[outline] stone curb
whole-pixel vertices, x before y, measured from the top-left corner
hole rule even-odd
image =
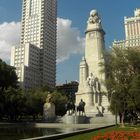
[[[37,137],[33,138],[23,139],[21,140],[55,140],[64,138],[74,136],[80,134],[82,134],[94,131],[99,130],[106,128],[112,127],[116,125],[110,125],[106,126],[97,128],[93,128],[81,130],[76,131],[67,133],[56,134],[48,136]]]

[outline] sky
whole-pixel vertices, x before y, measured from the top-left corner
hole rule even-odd
[[[57,27],[57,34],[58,38],[57,47],[57,71],[56,80],[57,84],[68,82],[75,80],[79,80],[79,64],[84,53],[85,43],[85,34],[84,34],[88,17],[91,10],[96,9],[101,17],[103,29],[106,33],[105,38],[106,49],[110,46],[114,40],[118,40],[125,39],[124,32],[124,26],[123,24],[124,20],[124,16],[130,17],[133,16],[133,12],[136,8],[140,8],[140,0],[58,0]],[[10,50],[13,45],[19,44],[20,36],[20,24],[21,18],[22,0],[0,0],[0,58],[1,58],[8,63],[10,62]]]

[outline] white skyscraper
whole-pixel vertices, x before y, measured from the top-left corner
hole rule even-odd
[[[113,44],[113,46],[128,47],[139,47],[140,45],[140,9],[136,9],[135,11],[134,9],[134,16],[132,17],[124,17],[125,34],[125,40],[114,41]]]
[[[22,15],[21,41],[20,45],[12,48],[11,53],[11,65],[16,67],[16,71],[19,78],[20,86],[24,89],[28,89],[41,86],[46,86],[53,87],[55,86],[56,74],[56,36],[57,8],[57,4],[56,0],[23,0]]]

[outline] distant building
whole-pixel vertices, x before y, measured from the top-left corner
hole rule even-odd
[[[56,38],[57,6],[57,0],[23,0],[22,12],[21,31],[21,38],[20,45],[16,46],[13,47],[11,51],[11,65],[15,67],[16,67],[16,72],[18,76],[18,80],[21,88],[26,89],[35,88],[33,87],[47,86],[53,88],[55,87],[56,77]]]
[[[75,101],[75,94],[78,90],[78,85],[80,84],[76,81],[71,81],[71,82],[60,85],[57,85],[56,88],[58,91],[63,92],[70,98],[68,99],[74,99]]]
[[[126,47],[140,47],[140,9],[136,9],[135,11],[134,9],[134,16],[132,17],[124,17],[125,34],[125,40],[115,41],[113,42],[113,46]]]
[[[39,63],[40,63],[38,59],[40,55],[40,49],[34,45],[32,44],[27,43],[16,47],[13,47],[11,51],[11,65],[16,67],[16,73],[19,79],[18,80],[21,88],[26,89],[33,88],[31,87],[36,87],[40,86],[41,80],[41,76],[39,67]]]

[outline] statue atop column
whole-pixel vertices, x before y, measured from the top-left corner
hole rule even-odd
[[[99,23],[100,25],[101,21],[101,20],[99,16],[98,15],[97,11],[95,10],[93,10],[90,12],[90,16],[88,20],[88,23],[91,24]]]

